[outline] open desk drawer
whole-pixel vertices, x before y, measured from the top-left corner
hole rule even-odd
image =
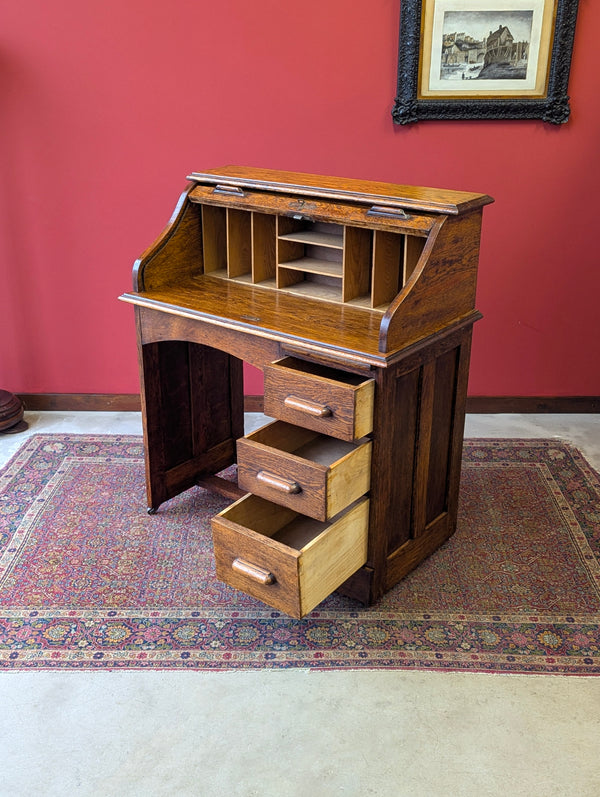
[[[254,495],[247,495],[237,501],[212,519],[213,537],[217,577],[232,586],[299,620],[309,612],[360,568],[367,559],[368,516],[369,500],[363,497],[346,511],[327,523],[311,519]]]
[[[373,430],[374,379],[288,357],[264,367],[264,412],[268,416],[315,430],[327,435],[350,441],[364,437]]]
[[[281,421],[274,421],[237,441],[238,483],[241,488],[321,521],[332,518],[369,490],[372,442],[368,439],[355,442],[344,441]]]

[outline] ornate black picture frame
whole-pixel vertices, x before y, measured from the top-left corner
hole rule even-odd
[[[401,0],[397,94],[392,113],[394,122],[401,125],[424,120],[497,119],[539,119],[557,125],[567,122],[570,112],[567,90],[578,5],[578,0],[493,0]],[[511,26],[516,32],[515,36],[510,32]]]

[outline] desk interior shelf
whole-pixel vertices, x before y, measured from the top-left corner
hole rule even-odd
[[[420,229],[415,235],[330,222],[315,221],[300,214],[289,216],[269,214],[210,204],[203,204],[197,212],[201,215],[202,243],[202,273],[221,278],[337,303],[346,303],[383,313],[408,280],[416,267],[427,239]]]

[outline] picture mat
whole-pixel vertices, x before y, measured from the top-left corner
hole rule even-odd
[[[546,94],[547,82],[555,15],[555,2],[551,0],[424,0],[423,7],[421,60],[419,74],[419,98],[436,97],[517,97],[542,97]],[[450,12],[487,12],[501,17],[503,11],[531,11],[533,15],[527,74],[525,79],[476,80],[477,87],[473,88],[473,81],[440,79],[441,54],[445,13]],[[465,33],[470,34],[467,27]]]

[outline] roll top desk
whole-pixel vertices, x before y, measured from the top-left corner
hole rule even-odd
[[[218,578],[299,619],[335,590],[370,605],[442,544],[455,531],[471,336],[476,319],[475,299],[482,207],[493,200],[485,195],[238,167],[193,173],[166,229],[134,265],[133,290],[120,297],[135,307],[141,383],[148,511],[198,483],[237,499],[211,521]],[[275,420],[244,438],[242,361],[264,372],[264,412]],[[237,461],[238,485],[216,475]]]

